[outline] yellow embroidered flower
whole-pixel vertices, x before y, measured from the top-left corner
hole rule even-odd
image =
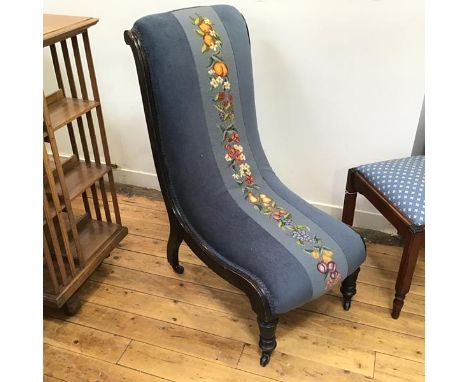
[[[329,250],[324,249],[322,253],[322,258],[325,263],[327,263],[331,261],[333,256],[333,252]]]
[[[311,256],[316,259],[320,258],[318,257],[320,256],[318,251],[314,249],[311,253]]]

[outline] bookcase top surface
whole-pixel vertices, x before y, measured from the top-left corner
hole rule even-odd
[[[43,45],[46,46],[79,33],[97,23],[99,19],[87,16],[74,16],[50,14],[43,14]]]

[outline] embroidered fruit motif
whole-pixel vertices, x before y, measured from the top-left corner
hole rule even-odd
[[[215,73],[215,74],[221,77],[226,77],[228,74],[228,69],[227,65],[223,62],[217,62],[213,65],[213,69]]]
[[[261,200],[263,205],[265,206],[269,206],[271,204],[272,200],[272,199],[265,194],[260,194],[259,196]]]
[[[209,47],[213,45],[214,44],[214,40],[212,36],[209,34],[205,34],[203,37],[203,42]]]
[[[212,30],[212,26],[205,21],[206,20],[201,20],[198,26],[202,32],[207,33],[208,33]]]
[[[254,204],[259,202],[259,200],[253,193],[249,192],[247,195],[247,199],[249,202]]]
[[[236,126],[234,107],[234,98],[231,92],[231,84],[228,77],[229,69],[223,58],[222,45],[221,39],[210,20],[203,16],[197,15],[190,18],[197,34],[202,39],[201,52],[208,56],[209,61],[207,66],[208,80],[212,94],[211,101],[218,117],[217,127],[221,131],[222,137],[221,141],[225,151],[224,157],[228,168],[232,171],[233,180],[239,186],[246,201],[252,204],[258,212],[271,219],[271,223],[276,225],[297,243],[308,255],[317,260],[316,269],[324,278],[325,289],[329,289],[341,279],[341,274],[337,271],[337,266],[333,259],[333,251],[329,248],[324,246],[321,239],[311,234],[309,227],[295,222],[291,213],[278,205],[272,196],[260,192],[261,186],[256,184],[255,177],[244,153],[244,148],[241,144],[241,137]]]

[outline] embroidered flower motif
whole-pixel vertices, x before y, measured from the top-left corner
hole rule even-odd
[[[251,175],[250,165],[246,163],[244,163],[239,166],[239,169],[242,175]]]
[[[341,276],[333,259],[333,253],[331,249],[324,246],[320,238],[310,235],[310,228],[304,225],[295,224],[291,213],[279,206],[271,196],[258,192],[261,188],[255,181],[254,175],[245,155],[244,148],[240,143],[241,137],[235,125],[234,98],[230,92],[232,85],[229,79],[229,65],[223,60],[222,49],[222,40],[214,28],[212,23],[208,18],[199,15],[190,18],[196,27],[195,31],[202,39],[201,53],[209,55],[208,73],[208,80],[212,90],[222,86],[221,91],[216,91],[212,99],[213,106],[216,110],[220,122],[218,126],[222,134],[222,140],[226,153],[224,157],[230,169],[234,180],[242,190],[245,200],[253,205],[257,211],[267,216],[301,246],[305,252],[318,261],[316,267],[318,272],[323,275],[326,290],[332,287],[341,280]]]
[[[213,88],[217,88],[219,84],[217,80],[215,80],[217,79],[213,77],[210,82],[211,87]]]

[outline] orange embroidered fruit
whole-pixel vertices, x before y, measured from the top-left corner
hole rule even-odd
[[[250,191],[247,195],[247,198],[250,203],[256,203],[260,200],[252,193]]]
[[[226,77],[228,73],[228,69],[227,65],[223,62],[218,61],[213,65],[213,69],[216,74],[217,75],[221,77]]]
[[[203,37],[203,43],[204,41],[205,45],[210,46],[214,44],[214,40],[212,36],[209,34],[205,34]]]
[[[204,19],[199,25],[199,28],[205,33],[207,33],[211,31],[212,30],[212,26],[209,24],[205,23]]]

